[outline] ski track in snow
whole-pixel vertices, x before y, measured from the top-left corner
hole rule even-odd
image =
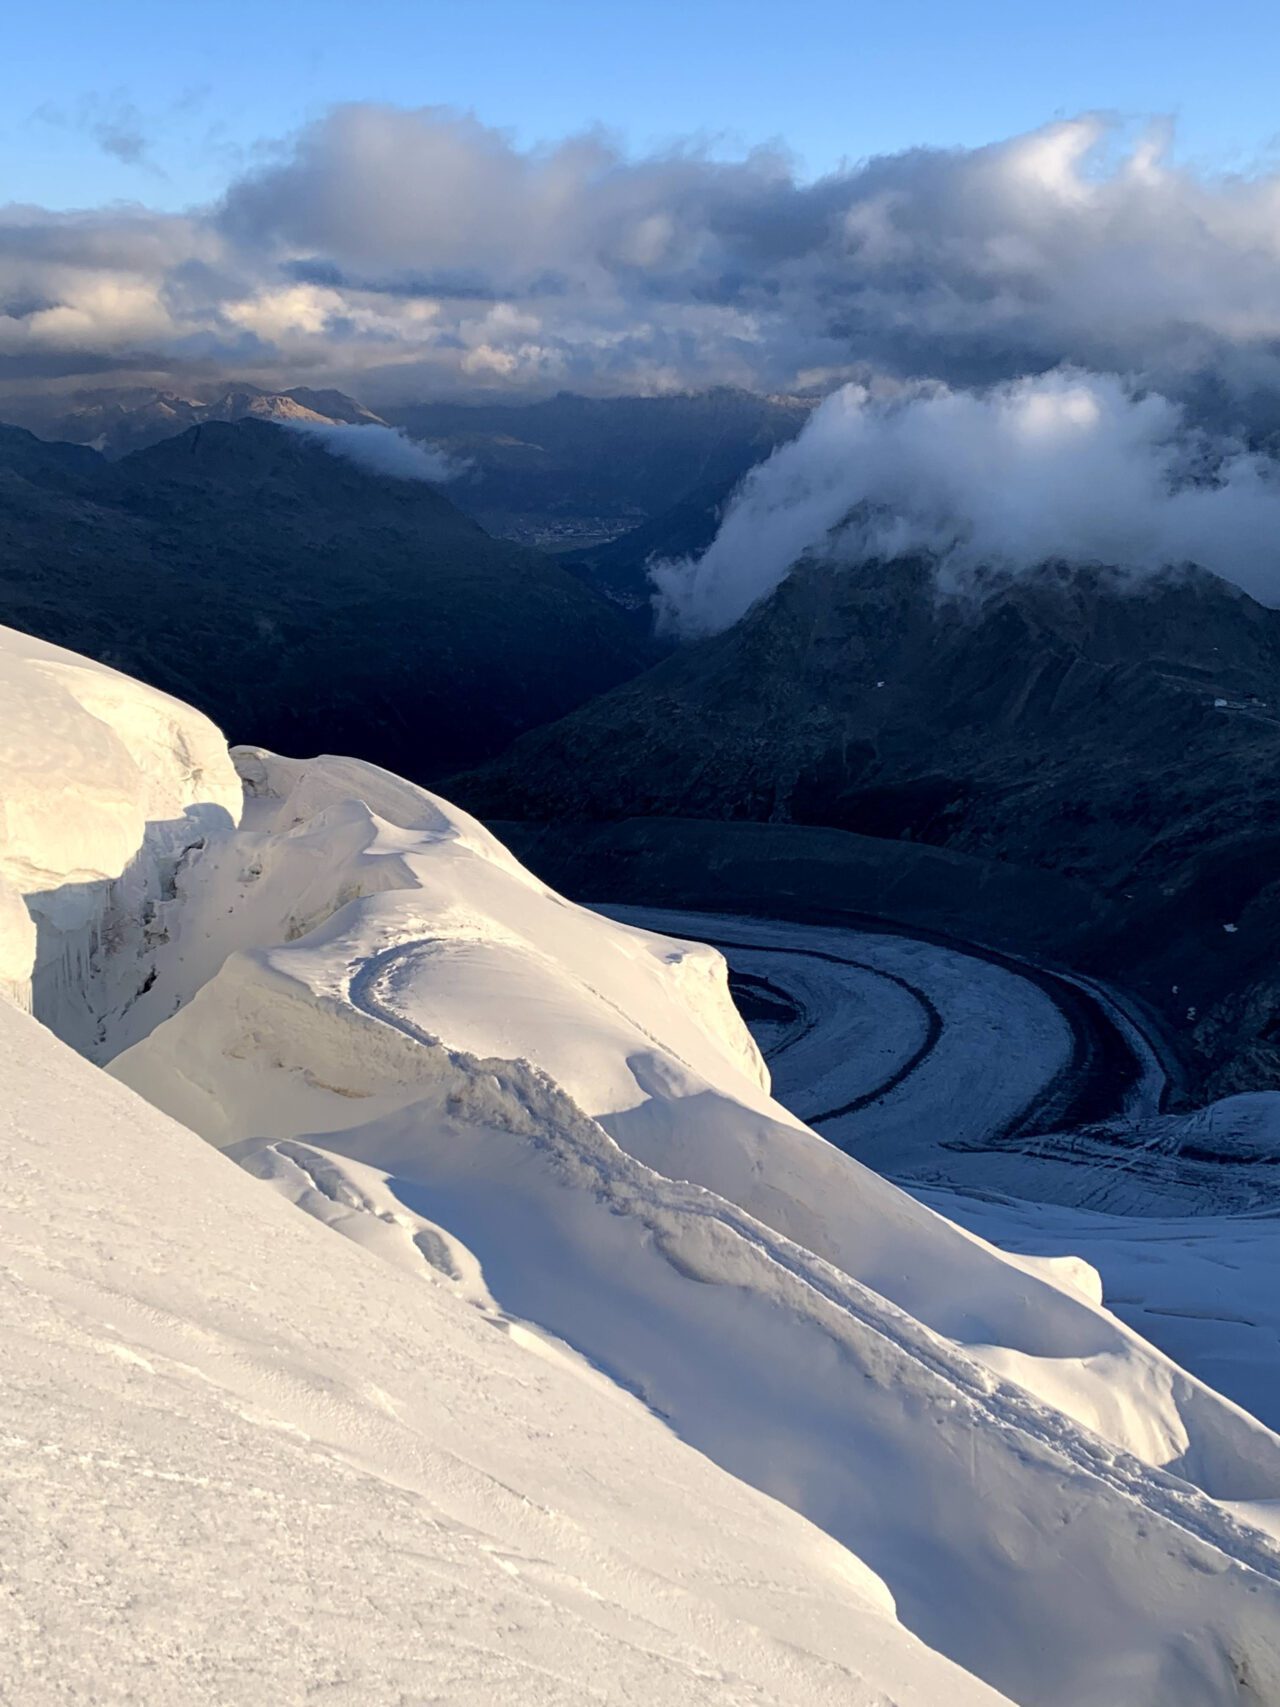
[[[670,911],[607,907],[610,914],[672,934],[715,938],[739,978],[766,986],[776,1004],[790,1003],[800,1017],[775,1034],[759,1029],[778,1098],[833,1140],[892,1176],[942,1213],[1006,1250],[1033,1255],[1082,1257],[1100,1273],[1106,1305],[1178,1362],[1274,1428],[1280,1427],[1280,1316],[1274,1301],[1280,1262],[1280,1218],[1272,1208],[1266,1164],[1224,1153],[1200,1156],[1186,1138],[1186,1125],[1199,1117],[1161,1117],[1170,1077],[1161,1046],[1119,994],[1082,975],[1036,969],[1038,982],[1023,985],[1030,1002],[1045,991],[1087,998],[1091,1025],[1112,1028],[1107,1049],[1077,1045],[1067,1066],[1042,1065],[1042,1087],[1004,1128],[958,1140],[951,1133],[953,1095],[920,1076],[928,1056],[940,1046],[950,1012],[925,1048],[904,1036],[901,1063],[871,1091],[861,1086],[868,1056],[847,1053],[841,1008],[857,993],[835,983],[813,987],[805,964],[813,957],[866,966],[867,932],[822,930],[824,938],[846,937],[846,955],[808,947],[813,927]],[[919,1130],[936,1136],[936,1150],[898,1165],[882,1151],[870,1156],[877,1110],[890,1094],[913,1100]],[[861,1121],[838,1121],[809,1111],[815,1063],[825,1096],[842,1077]],[[1053,1117],[1075,1104],[1111,1124],[1082,1131],[1055,1129]],[[1238,1208],[1223,1183],[1223,1171],[1261,1181]],[[983,1070],[996,1075],[1010,1071],[1009,1051],[988,1048]],[[880,1022],[892,1030],[902,1025],[902,1016],[879,1001]],[[1130,1064],[1117,1083],[1106,1071],[1122,1050]],[[927,999],[927,973],[915,973],[916,988]],[[1020,974],[1005,960],[1011,982]]]
[[[993,1382],[990,1372],[920,1326],[912,1317],[791,1243],[781,1239],[730,1204],[654,1176],[655,1231],[662,1231],[665,1209],[684,1217],[713,1215],[754,1247],[760,1257],[860,1326],[886,1342],[955,1391],[957,1401],[977,1407],[987,1422],[1047,1451],[1246,1569],[1280,1585],[1280,1544],[1263,1531],[1233,1518],[1222,1504],[1198,1492],[1181,1479],[1162,1472],[1078,1429],[1061,1413],[1039,1404],[1013,1383]],[[440,1042],[379,998],[379,987],[396,967],[433,943],[430,937],[400,943],[362,962],[347,988],[351,1005],[365,1016],[389,1026],[418,1043],[438,1050]],[[629,1202],[630,1213],[647,1215],[647,1207]],[[547,1140],[535,1140],[537,1148],[550,1148]],[[580,1149],[578,1159],[592,1160]]]

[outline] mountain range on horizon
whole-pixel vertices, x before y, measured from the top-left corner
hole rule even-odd
[[[591,397],[564,392],[545,398],[385,405],[379,413],[341,391],[297,386],[277,392],[239,380],[195,385],[181,392],[163,387],[80,389],[68,396],[37,394],[0,399],[0,420],[29,429],[46,441],[87,445],[113,461],[210,421],[271,420],[286,424],[391,425],[446,454],[456,471],[450,495],[492,533],[535,547],[578,553],[618,536],[706,488],[731,487],[758,461],[801,429],[815,400],[765,397],[730,387],[668,395]]]

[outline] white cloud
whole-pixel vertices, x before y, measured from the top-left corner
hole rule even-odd
[[[798,437],[749,474],[730,503],[714,543],[701,557],[655,565],[659,615],[668,628],[687,634],[711,633],[728,626],[777,586],[805,551],[861,560],[915,553],[936,556],[943,582],[962,583],[980,567],[1022,572],[1049,561],[1107,565],[1139,574],[1193,561],[1235,583],[1265,603],[1280,606],[1280,464],[1189,426],[1181,408],[1160,394],[1137,392],[1118,376],[1066,371],[974,392],[922,384],[890,397],[848,385],[823,403]]]
[[[401,480],[444,483],[457,478],[466,471],[466,465],[452,458],[440,449],[410,440],[402,430],[372,423],[357,424],[287,421],[280,423],[317,440],[332,454],[348,460],[365,471]]]
[[[370,401],[478,388],[631,391],[658,372],[692,388],[722,381],[784,391],[802,383],[879,374],[974,386],[1073,365],[1135,374],[1175,395],[1211,394],[1224,418],[1250,407],[1270,430],[1280,421],[1280,173],[1206,177],[1175,164],[1166,128],[1138,134],[1090,115],[975,150],[909,150],[806,184],[777,151],[720,160],[693,146],[633,157],[602,132],[521,149],[504,133],[448,111],[356,104],[334,110],[264,157],[269,163],[231,183],[220,206],[177,217],[121,207],[68,216],[25,207],[0,210],[0,347],[20,350],[24,371],[69,372],[71,331],[92,373],[106,354],[150,370],[197,361],[265,384],[358,383]],[[160,302],[165,313],[122,322],[101,286],[111,275]]]

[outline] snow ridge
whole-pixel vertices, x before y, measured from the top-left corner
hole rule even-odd
[[[238,860],[205,855],[186,886],[191,915],[236,922],[239,907],[297,915],[296,849],[321,858],[342,829],[348,849],[310,892],[330,896],[300,936],[230,953],[179,1010],[113,1062],[112,1071],[256,1169],[280,1176],[281,1143],[301,1142],[325,1170],[362,1169],[395,1208],[444,1229],[470,1253],[495,1304],[574,1347],[724,1468],[803,1511],[873,1566],[917,1635],[1023,1703],[1111,1703],[1118,1667],[1133,1707],[1232,1698],[1234,1666],[1280,1690],[1276,1546],[1184,1479],[1196,1475],[1222,1499],[1280,1495],[1280,1441],[1162,1359],[1090,1301],[958,1232],[823,1143],[773,1104],[723,1033],[723,1014],[689,1006],[689,981],[668,975],[696,950],[574,909],[489,849],[483,833],[444,804],[388,800],[377,772],[364,783],[349,764],[326,786],[326,760],[299,766],[258,754],[253,759],[261,828],[242,902],[227,881]],[[1100,1387],[1132,1391],[1117,1445],[1027,1389],[1040,1380],[1088,1414]],[[430,827],[426,837],[333,796],[350,785]],[[969,1312],[972,1351],[946,1333],[948,1276]],[[315,1189],[295,1179],[295,1200],[316,1203]],[[1147,1461],[1122,1443],[1131,1435],[1154,1456]]]
[[[15,1307],[0,1318],[0,1434],[9,1441],[23,1639],[0,1659],[0,1687],[27,1701],[58,1700],[51,1650],[104,1700],[137,1698],[140,1643],[154,1702],[287,1700],[327,1689],[336,1703],[390,1703],[432,1684],[449,1701],[889,1702],[905,1707],[1013,1701],[1025,1707],[1261,1707],[1280,1698],[1280,1545],[1246,1516],[1280,1498],[1280,1438],[1173,1364],[1076,1286],[1079,1265],[1003,1257],[836,1150],[773,1100],[761,1056],[732,1007],[720,954],[573,907],[529,874],[475,820],[398,778],[348,759],[290,761],[242,749],[243,816],[215,732],[162,696],[7,636],[0,675],[26,723],[0,754],[18,810],[6,831],[0,971],[63,1038],[108,1064],[114,1083],[1,1001],[0,1283]],[[34,740],[43,722],[49,768],[80,765],[84,833],[41,818]],[[89,1638],[72,1633],[54,1560],[85,1559]],[[277,1542],[270,1565],[242,1576],[208,1526],[250,1554],[257,1508]],[[204,1655],[196,1671],[154,1661],[146,1607],[178,1651]],[[312,1653],[277,1637],[303,1603]],[[1049,1056],[1062,1040],[1035,1016]]]

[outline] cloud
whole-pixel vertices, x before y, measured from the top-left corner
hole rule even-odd
[[[125,107],[99,117],[91,125],[92,134],[104,152],[125,164],[134,165],[150,164],[147,159],[149,142],[141,126],[140,117],[135,108]]]
[[[371,423],[353,424],[298,421],[280,423],[317,440],[332,454],[346,459],[365,471],[400,480],[446,483],[466,472],[466,465],[437,448],[415,442],[398,429]]]
[[[37,108],[34,116],[44,122],[61,128],[77,130],[89,136],[102,151],[125,165],[144,167],[157,175],[163,175],[151,157],[151,141],[138,108],[120,90],[107,95],[96,93],[84,95],[71,111],[47,102]]]
[[[453,392],[656,391],[729,383],[769,390],[827,389],[845,380],[933,378],[963,388],[1074,366],[1133,374],[1227,423],[1280,432],[1280,173],[1208,177],[1175,164],[1168,136],[1086,116],[973,150],[909,150],[806,183],[777,149],[724,160],[695,145],[637,157],[601,130],[526,149],[465,114],[360,103],[339,107],[261,155],[256,169],[233,178],[218,206],[171,217],[126,207],[62,216],[31,208],[0,209],[0,302],[47,302],[51,318],[0,316],[0,350],[23,355],[74,347],[134,365],[143,350],[180,375],[194,361],[236,363],[236,375],[285,386],[305,377],[355,390],[372,403]],[[136,117],[123,110],[90,115],[117,153],[143,145]]]
[[[828,397],[798,436],[749,473],[731,500],[714,542],[702,556],[654,565],[659,618],[668,630],[691,636],[725,629],[776,587],[806,551],[859,562],[922,552],[936,559],[943,585],[963,585],[979,569],[1025,572],[1048,561],[1105,565],[1138,574],[1193,562],[1235,583],[1266,604],[1280,605],[1280,463],[1190,425],[1183,409],[1160,394],[1139,392],[1119,376],[1066,371],[974,391],[921,382],[889,396],[851,385]]]

